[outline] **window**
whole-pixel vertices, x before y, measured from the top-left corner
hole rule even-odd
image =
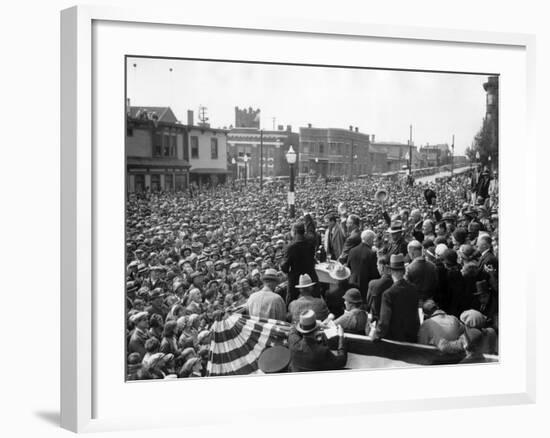
[[[156,157],[162,156],[162,137],[161,133],[155,132],[153,136],[153,156]]]
[[[319,145],[319,155],[324,155],[324,145],[325,144],[321,143]]]
[[[199,157],[199,146],[198,137],[196,136],[191,136],[190,141],[191,139],[191,158],[194,159],[198,159]]]
[[[156,192],[160,191],[160,174],[151,174],[151,190],[152,192]]]
[[[176,157],[177,155],[177,135],[175,131],[172,131],[170,135],[170,156],[172,157]]]
[[[211,138],[211,159],[218,159],[218,139],[216,138]]]
[[[495,100],[495,96],[492,94],[488,93],[487,96],[487,104],[489,105],[493,105]]]
[[[163,156],[165,157],[169,157],[170,155],[170,135],[168,132],[164,132],[162,138],[163,136],[163,141],[162,139],[163,145]]]
[[[302,142],[302,153],[307,154],[308,154],[310,149],[309,145],[310,144],[306,142]]]

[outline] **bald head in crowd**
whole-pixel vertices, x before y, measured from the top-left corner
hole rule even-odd
[[[369,229],[368,230],[364,230],[361,234],[361,239],[362,243],[366,244],[367,246],[372,247],[374,243],[374,240],[376,236],[375,232]]]

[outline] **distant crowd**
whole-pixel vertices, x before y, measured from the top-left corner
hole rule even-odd
[[[285,184],[231,183],[209,189],[127,195],[126,246],[127,380],[194,377],[206,375],[213,322],[229,313],[242,312],[258,317],[287,321],[293,325],[289,337],[290,360],[284,367],[292,372],[340,368],[346,364],[345,343],[340,339],[336,352],[319,342],[318,331],[330,320],[343,332],[366,335],[375,340],[383,339],[432,345],[443,352],[464,354],[464,361],[481,362],[487,354],[498,354],[498,175],[480,167],[464,174],[425,184],[386,181],[382,176],[350,181],[315,180],[296,184],[296,218],[289,217]],[[323,266],[332,281],[319,282],[319,266]]]

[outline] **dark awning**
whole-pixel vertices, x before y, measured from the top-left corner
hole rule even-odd
[[[175,158],[161,157],[127,157],[127,162],[126,160],[127,167],[138,168],[171,168],[189,168],[190,164],[186,161]]]
[[[189,172],[192,174],[228,174],[232,173],[232,172],[225,169],[215,168],[194,168],[196,169],[191,169]]]

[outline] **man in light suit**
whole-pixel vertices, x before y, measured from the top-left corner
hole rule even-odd
[[[324,244],[325,250],[328,257],[330,255],[333,260],[337,260],[342,252],[345,240],[345,234],[343,229],[336,214],[331,214],[328,219],[329,224],[324,236]]]

